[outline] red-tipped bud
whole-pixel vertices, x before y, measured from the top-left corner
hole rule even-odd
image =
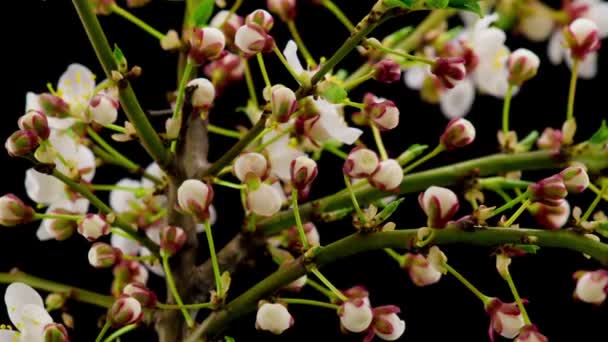
[[[282,194],[274,187],[265,183],[261,183],[257,189],[248,191],[246,199],[247,209],[258,215],[266,217],[271,216],[278,212],[280,209],[283,201]]]
[[[548,338],[539,332],[535,325],[527,325],[523,327],[520,331],[519,336],[513,342],[549,342]]]
[[[35,131],[29,130],[19,130],[15,132],[6,140],[5,147],[9,155],[14,157],[18,157],[27,155],[31,153],[35,150],[38,145],[39,140],[37,135]]]
[[[458,57],[449,57],[445,58],[441,57],[436,60],[432,68],[432,72],[440,81],[442,85],[446,88],[450,89],[456,86],[456,84],[463,80],[466,76],[466,69],[464,63],[465,62],[464,58]]]
[[[188,82],[187,87],[193,89],[192,94],[190,100],[193,107],[199,111],[206,110],[212,105],[215,98],[215,88],[211,82],[205,78],[197,78]]]
[[[566,43],[569,48],[573,58],[582,60],[591,53],[596,51],[600,48],[601,44],[599,36],[599,29],[596,23],[590,19],[580,18],[573,21],[569,26],[565,27],[563,31]]]
[[[575,277],[577,280],[576,288],[574,294],[575,298],[584,302],[597,305],[601,305],[606,299],[608,295],[608,271],[600,269],[592,272],[588,272],[580,271],[575,273]]]
[[[403,178],[403,171],[401,167],[397,161],[393,159],[387,159],[379,163],[378,167],[374,173],[368,179],[371,185],[381,190],[386,191],[393,191],[397,189],[400,185]]]
[[[530,50],[522,48],[519,48],[510,55],[508,60],[509,76],[509,83],[520,86],[526,81],[535,76],[538,70],[540,64],[540,60],[538,56]]]
[[[537,141],[537,145],[539,149],[552,150],[558,149],[562,146],[563,140],[563,135],[560,129],[546,128],[543,132],[540,137]]]
[[[440,138],[440,143],[448,150],[459,148],[466,146],[470,144],[475,140],[476,132],[475,128],[469,120],[462,118],[458,118],[450,121],[447,126]]]
[[[261,330],[268,331],[274,334],[278,335],[282,333],[293,325],[294,321],[293,317],[290,314],[285,306],[277,303],[264,303],[259,306],[256,316],[256,324],[255,322],[256,329]]]
[[[302,190],[310,185],[314,180],[318,174],[318,170],[316,162],[310,158],[306,156],[300,156],[291,161],[290,168],[291,179],[292,185],[298,189],[298,190]]]
[[[320,246],[320,237],[318,231],[316,227],[312,222],[309,222],[302,225],[308,242],[310,246]],[[301,250],[301,242],[297,226],[293,226],[285,231],[284,235],[286,238],[287,246],[291,248]]]
[[[373,309],[374,314],[373,331],[377,336],[386,341],[394,341],[399,339],[403,335],[406,326],[404,321],[396,314],[400,313],[400,309],[396,306],[392,305],[387,305],[385,306],[377,307]]]
[[[569,193],[577,194],[582,192],[589,186],[590,182],[589,177],[585,169],[581,166],[572,166],[565,169],[559,173]]]
[[[78,228],[78,233],[85,237],[90,241],[93,241],[97,239],[102,236],[109,234],[110,230],[110,226],[106,221],[104,216],[97,214],[87,214],[83,220],[79,223]]]
[[[39,104],[44,114],[51,117],[64,118],[70,116],[69,109],[69,104],[59,97],[48,93],[44,93],[39,95]]]
[[[381,99],[368,92],[364,98],[364,112],[373,122],[378,128],[385,131],[395,128],[399,123],[399,117],[400,113],[395,103],[389,100]]]
[[[43,334],[44,338],[44,342],[68,342],[70,341],[67,330],[62,324],[58,323],[50,323],[44,327]]]
[[[29,206],[28,206],[16,196],[12,194],[8,194],[0,197],[0,225],[10,227],[31,222],[34,214],[34,210]]]
[[[88,258],[90,265],[96,268],[107,268],[113,266],[119,259],[122,253],[119,249],[115,248],[108,244],[100,242],[96,242],[90,247],[88,254]]]
[[[119,102],[111,96],[104,94],[97,94],[91,100],[89,104],[89,110],[90,118],[94,121],[102,125],[106,125],[114,123],[116,121],[118,114]]]
[[[430,186],[425,192],[420,194],[418,198],[421,207],[427,216],[427,225],[432,228],[443,228],[446,224],[456,213],[459,207],[459,202],[456,194],[449,189],[435,186]]]
[[[268,172],[269,168],[268,162],[264,156],[259,153],[251,152],[240,155],[234,162],[233,171],[236,177],[242,182],[246,182],[247,178],[253,176],[261,179],[265,178]]]
[[[178,189],[177,193],[178,199],[178,204],[181,210],[191,215],[195,216],[198,220],[203,221],[207,220],[209,217],[209,207],[212,201],[214,193],[212,188],[210,186],[199,180],[194,179],[190,179],[183,182]]]
[[[561,228],[566,224],[570,215],[570,206],[567,200],[561,199],[562,200],[555,201],[551,203],[535,202],[528,208],[530,212],[535,218],[538,223],[544,228],[553,230]]]
[[[245,21],[246,24],[252,24],[260,26],[264,31],[269,32],[272,28],[274,24],[274,19],[270,13],[262,9],[258,9],[246,16]]]
[[[417,254],[407,253],[403,267],[408,273],[412,282],[417,286],[422,287],[437,283],[441,279],[442,273],[421,254]]]
[[[222,10],[217,13],[211,20],[209,26],[219,29],[224,33],[225,37],[227,43],[232,44],[234,40],[236,32],[244,23],[244,18],[236,14],[226,10]]]
[[[283,123],[288,121],[290,117],[297,109],[298,104],[296,96],[294,92],[290,89],[282,85],[274,85],[271,90],[270,100],[273,117],[274,117],[276,121]]]
[[[366,178],[373,174],[378,168],[380,164],[380,160],[375,152],[369,149],[363,148],[354,148],[349,154],[343,166],[343,172],[347,175],[354,178]]]
[[[254,55],[261,52],[264,53],[272,51],[275,43],[273,38],[264,31],[264,29],[258,25],[254,24],[248,24],[240,27],[235,36],[235,44],[244,55],[249,56]]]
[[[130,283],[125,286],[123,290],[123,294],[136,299],[143,307],[148,308],[155,308],[157,301],[157,297],[155,293],[144,285],[140,283],[134,282],[135,283]]]
[[[279,16],[282,21],[286,22],[294,20],[296,16],[296,0],[267,0],[267,6],[270,11],[271,12],[276,15]]]
[[[241,80],[244,74],[244,68],[240,57],[234,54],[226,53],[224,56],[206,65],[204,69],[205,75],[210,78],[218,93],[222,91],[229,83]]]
[[[524,321],[520,311],[516,303],[504,303],[497,298],[493,298],[486,305],[486,311],[490,317],[490,339],[493,340],[493,331],[506,338],[511,339],[515,338],[519,334],[520,330],[524,325]]]
[[[121,296],[115,301],[111,307],[108,312],[107,318],[111,323],[115,327],[120,327],[136,323],[142,319],[143,315],[143,311],[141,305],[137,299],[131,297],[125,296]]]
[[[338,310],[341,326],[346,330],[355,333],[359,333],[368,329],[372,323],[373,319],[373,313],[368,297],[363,297],[361,298],[352,298],[342,303],[342,304]]]
[[[44,219],[42,225],[46,230],[55,240],[62,241],[67,239],[73,235],[76,230],[78,226],[77,221],[67,219],[57,218],[50,218],[48,219]],[[58,214],[73,215],[78,213],[71,212],[60,208],[51,211],[50,214]]]
[[[173,226],[166,226],[161,229],[160,234],[160,243],[161,251],[165,252],[169,255],[175,255],[183,247],[187,240],[187,235],[185,231],[181,228]]]
[[[564,198],[568,195],[568,191],[564,182],[564,181],[560,175],[553,175],[555,176],[548,177],[528,186],[528,191],[530,192],[532,200],[547,202],[551,202],[558,201]]]
[[[385,83],[393,83],[400,80],[401,74],[401,68],[399,64],[390,59],[385,59],[373,65],[375,71],[374,75],[374,79],[380,82]]]
[[[213,27],[207,27],[203,28],[194,28],[189,40],[190,42],[190,48],[189,55],[196,63],[201,64],[205,61],[217,59],[221,56],[225,46],[225,38],[224,33],[218,29]]]
[[[29,130],[34,132],[40,139],[44,140],[48,139],[50,134],[50,130],[46,116],[42,113],[38,111],[33,110],[29,111],[21,117],[20,117],[18,121],[18,125],[21,130]]]

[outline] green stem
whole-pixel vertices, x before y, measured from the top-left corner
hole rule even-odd
[[[207,127],[209,132],[212,133],[238,139],[240,139],[242,135],[241,134],[240,132],[224,128],[209,124]]]
[[[530,319],[523,302],[513,281],[511,274],[508,271],[504,278],[507,282],[512,293],[519,308],[525,323],[525,325],[531,325],[531,323]]]
[[[105,124],[107,125],[103,125],[103,127],[122,134],[126,134],[127,132],[125,128],[121,126],[114,124]]]
[[[390,256],[401,266],[404,264],[405,258],[404,256],[396,252],[394,249],[390,248],[385,248],[384,251]]]
[[[336,296],[329,290],[322,285],[318,283],[312,279],[308,277],[307,278],[307,284],[325,296],[330,300],[333,300]]]
[[[90,127],[87,127],[87,133],[92,140],[94,141],[116,159],[117,162],[123,165],[132,172],[134,172],[142,168],[137,164],[132,161],[115,149],[102,138],[95,130]]]
[[[314,69],[317,65],[314,59],[307,48],[303,41],[293,20],[287,22],[288,29],[297,45],[299,50],[304,57],[308,66]]]
[[[495,209],[490,216],[486,217],[488,219],[497,215],[509,209],[528,198],[529,194],[528,192],[525,192],[520,195],[504,204],[500,207]]]
[[[143,21],[125,10],[114,3],[110,3],[110,10],[114,13],[122,17],[131,22],[143,30],[159,40],[161,40],[166,36]]]
[[[76,221],[80,220],[85,216],[81,215],[69,215],[65,214],[43,213],[35,213],[33,218],[34,220],[51,219],[56,219],[65,220]]]
[[[344,160],[345,160],[348,158],[348,154],[344,152],[335,146],[330,144],[326,144],[328,145],[323,145],[322,150],[323,150],[327,151],[336,156]]]
[[[502,130],[505,135],[508,134],[509,130],[509,120],[510,106],[513,88],[513,84],[509,83],[505,96],[503,104],[502,119]]]
[[[498,177],[491,177],[483,178],[478,180],[478,184],[481,189],[495,190],[498,189],[508,189],[525,188],[534,182],[529,181],[510,179],[503,177],[496,176]]]
[[[131,192],[138,193],[144,191],[144,192],[148,189],[141,187],[131,187],[127,186],[109,185],[92,184],[88,186],[93,190],[102,191],[111,191],[118,190]]]
[[[258,101],[254,83],[249,64],[247,59],[243,57],[241,59],[244,68],[244,72],[247,86],[250,98],[250,100],[253,104],[256,109],[259,108],[259,103]]]
[[[274,53],[275,53],[283,65],[294,79],[296,82],[301,83],[301,80],[300,75],[298,75],[292,67],[291,67],[283,54],[276,45],[273,48]]]
[[[354,193],[353,188],[349,178],[346,174],[343,174],[344,180],[346,187],[351,199],[353,207],[355,208],[355,211],[359,220],[361,224],[365,224],[366,222],[366,217],[359,205],[355,192]]]
[[[135,256],[127,254],[124,254],[120,257],[124,260],[132,261],[145,262],[154,262],[157,260],[156,256],[150,255],[145,255]]]
[[[481,300],[484,305],[489,301],[490,301],[490,297],[486,296],[471,283],[462,275],[457,271],[449,265],[446,263],[442,264],[447,270],[447,271],[460,281],[463,285],[469,289],[475,296]]]
[[[342,301],[346,301],[349,299],[331,283],[317,268],[318,267],[314,266],[310,268],[310,272],[314,274],[335,296]]]
[[[444,145],[440,144],[439,144],[430,152],[424,156],[413,163],[404,168],[403,172],[406,174],[408,173],[415,168],[427,161],[436,156],[445,150],[445,149]]]
[[[337,5],[330,0],[323,0],[321,3],[324,7],[328,9],[351,33],[355,28],[353,24]]]
[[[381,160],[386,160],[388,159],[388,155],[385,148],[380,132],[378,128],[374,123],[370,121],[370,127],[372,131],[375,142],[381,158]]]
[[[304,252],[308,250],[310,246],[306,236],[299,213],[298,204],[298,191],[296,187],[293,187],[292,192],[292,200],[295,220],[298,231]]]
[[[166,169],[170,163],[171,157],[165,148],[162,141],[142,109],[138,101],[128,80],[123,80],[119,89],[119,95],[122,108],[128,119],[134,126],[140,141],[146,150],[161,167],[161,168]],[[72,0],[98,58],[103,68],[107,78],[112,78],[112,71],[118,70],[114,59],[112,50],[107,40],[89,0]]]
[[[602,191],[601,189],[596,186],[592,183],[590,183],[588,187],[589,189],[597,195],[599,195],[606,201],[608,201],[608,194],[601,195]]]
[[[505,202],[508,202],[512,200],[512,199],[506,192],[501,189],[492,189],[495,193],[499,195]]]
[[[377,71],[373,70],[359,77],[351,79],[346,80],[342,85],[343,88],[348,91],[358,86],[362,83],[374,77]]]
[[[158,309],[167,310],[177,310],[182,308],[194,310],[203,309],[212,309],[215,305],[216,304],[209,302],[205,302],[207,303],[185,304],[182,306],[170,304],[158,303],[156,305]]]
[[[567,109],[567,120],[574,119],[574,104],[576,88],[576,85],[578,77],[578,70],[580,62],[578,58],[573,58],[570,83],[569,86],[568,100]]]
[[[136,322],[135,324],[131,324],[123,327],[119,329],[112,334],[107,338],[103,341],[106,342],[110,342],[119,339],[119,337],[137,328],[138,324]]]
[[[272,85],[269,78],[264,61],[263,56],[261,53],[257,53],[259,54],[256,54],[257,61],[266,86],[269,89]]]
[[[591,215],[608,189],[608,182],[604,182],[601,191],[597,194],[595,199],[594,200],[587,209],[581,218],[581,222],[585,222]]]
[[[211,226],[208,220],[204,222],[205,227],[205,231],[209,249],[211,259],[215,282],[218,295],[222,295],[223,291],[222,286],[220,270],[212,234]]]
[[[230,188],[239,190],[247,188],[246,187],[246,185],[242,184],[238,184],[222,180],[218,178],[214,178],[213,181],[213,183],[218,185]]]
[[[243,1],[244,0],[236,0],[231,8],[230,7],[229,13],[226,17],[224,21],[220,27],[222,27],[223,28],[227,23],[240,7],[242,5]]]
[[[111,327],[111,323],[110,321],[106,319],[106,320],[96,339],[95,338],[95,342],[100,342],[102,341],[104,336],[110,328]]]
[[[510,227],[521,214],[525,211],[528,206],[532,203],[530,199],[526,199],[518,209],[508,220],[504,225],[506,227]]]
[[[398,162],[402,167],[410,162],[416,158],[420,155],[427,149],[428,149],[428,145],[424,145],[414,144],[407,148],[397,159]]]
[[[313,306],[326,308],[335,310],[339,309],[339,305],[324,302],[320,301],[307,299],[297,298],[280,298],[279,300],[284,303],[289,304],[297,304]]]
[[[168,261],[169,255],[161,251],[160,255],[161,257],[167,285],[172,295],[180,309],[186,321],[188,327],[190,328],[194,327],[194,322],[188,310],[184,308],[183,302],[176,287],[174,279]]]
[[[373,43],[368,42],[371,46],[387,54],[390,54],[398,56],[414,62],[419,62],[433,66],[436,62],[427,58],[414,55],[401,51],[385,47],[381,44]]]
[[[193,59],[187,58],[186,64],[183,72],[181,78],[177,91],[177,95],[176,100],[174,111],[172,117],[173,120],[183,120],[183,115],[182,111],[183,103],[185,95],[185,91],[188,82],[194,70],[194,64]],[[171,144],[171,152],[175,152],[177,144],[174,140]]]

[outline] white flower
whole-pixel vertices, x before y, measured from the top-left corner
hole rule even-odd
[[[285,306],[275,303],[263,303],[258,309],[256,316],[256,328],[260,330],[265,330],[277,335],[282,333],[293,325],[293,318],[290,314]]]
[[[62,210],[74,214],[84,214],[88,211],[89,205],[89,201],[83,198],[79,198],[73,201],[67,197],[54,203],[47,208],[46,213],[48,214],[56,211],[57,210]],[[36,233],[37,238],[41,241],[44,241],[54,239],[58,239],[59,237],[53,228],[54,219],[43,219]]]
[[[142,203],[140,199],[138,199],[133,191],[118,189],[111,191],[109,197],[109,203],[114,212],[119,213],[123,213],[134,209],[139,208]],[[116,183],[116,187],[130,187],[137,188],[142,186],[141,181],[125,178]]]
[[[379,159],[376,153],[370,149],[362,148],[356,148],[350,152],[344,164],[343,169],[345,174],[351,177],[355,177],[360,178],[369,176],[375,172],[379,165]]]
[[[197,78],[188,82],[187,86],[195,89],[192,93],[191,101],[193,106],[196,108],[207,109],[213,103],[215,96],[215,89],[212,83],[208,79],[204,78]]]
[[[389,341],[394,341],[400,338],[403,334],[406,326],[405,321],[400,319],[396,313],[389,313],[391,314],[381,315],[375,319],[382,320],[385,326],[390,327],[390,332],[385,332],[378,329],[376,324],[374,331],[377,336],[384,340]]]
[[[373,186],[382,190],[387,191],[392,191],[398,188],[403,178],[403,171],[401,167],[397,161],[393,159],[387,159],[380,162],[376,171],[370,176],[369,181]]]
[[[361,129],[349,127],[341,114],[342,106],[332,104],[323,99],[312,100],[318,111],[318,116],[312,119],[307,120],[307,133],[311,140],[320,145],[331,140],[334,140],[349,145],[353,144],[363,133]]]
[[[459,118],[464,116],[471,110],[475,97],[475,86],[473,81],[468,78],[458,83],[451,89],[446,90],[445,92],[441,93],[439,100],[440,108],[443,114],[448,118]]]
[[[259,153],[251,152],[240,155],[234,162],[233,171],[235,175],[241,182],[245,182],[248,175],[254,175],[255,177],[262,178],[266,175],[268,167],[268,163],[263,155]]]
[[[574,293],[576,298],[587,303],[591,303],[599,305],[605,301],[608,293],[608,271],[604,270],[599,270],[592,272],[585,272],[578,279]]]
[[[94,121],[102,125],[106,125],[114,123],[117,119],[119,104],[115,99],[110,96],[103,94],[95,95],[90,102],[89,110],[90,118]]]
[[[44,341],[44,329],[46,325],[54,323],[51,317],[44,307],[44,303],[41,297],[34,289],[27,285],[22,283],[17,282],[9,285],[6,290],[4,298],[9,318],[13,324],[19,331],[4,330],[0,330],[0,341],[23,342],[39,342]]]
[[[356,333],[362,332],[368,329],[372,322],[373,318],[373,312],[369,304],[369,300],[356,299],[344,302],[339,309],[340,321],[341,325],[348,331]]]
[[[271,144],[266,147],[266,151],[268,154],[268,160],[270,164],[272,174],[278,177],[283,181],[286,182],[291,179],[290,169],[291,161],[298,157],[306,154],[290,144],[290,134],[285,134]],[[293,125],[290,123],[287,123],[280,125],[274,130],[265,135],[262,139],[263,144],[264,143],[274,138]]]
[[[249,210],[258,215],[267,217],[276,213],[280,210],[282,202],[281,194],[279,192],[276,188],[263,182],[256,190],[249,191],[247,194],[247,206]]]

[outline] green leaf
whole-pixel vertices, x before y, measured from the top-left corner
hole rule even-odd
[[[601,127],[595,132],[589,140],[589,143],[594,144],[600,144],[600,145],[608,142],[608,127],[606,123],[606,120],[603,120],[602,123]]]
[[[474,12],[480,16],[483,16],[482,11],[478,0],[449,0],[448,8],[458,9],[463,10]]]
[[[320,91],[320,95],[324,98],[331,103],[338,104],[343,102],[348,96],[347,91],[341,86],[335,82],[328,81],[322,83],[324,84],[319,85]]]
[[[409,146],[406,151],[403,152],[397,159],[397,160],[401,166],[403,166],[408,163],[410,162],[419,156],[426,150],[427,150],[429,146],[427,145],[414,144],[410,146]]]
[[[521,250],[529,254],[536,254],[536,253],[540,248],[541,247],[537,245],[523,244],[517,244],[513,246],[515,247],[514,248]]]
[[[402,202],[403,202],[404,198],[400,198],[390,203],[379,212],[374,218],[374,225],[377,225],[376,226],[381,224],[389,218],[397,209]]]
[[[190,22],[196,27],[201,27],[206,26],[210,18],[214,8],[215,2],[214,0],[202,0],[198,7],[193,11]]]
[[[426,0],[427,5],[431,8],[436,9],[442,9],[447,7],[450,1],[451,0]]]
[[[234,338],[229,336],[225,336],[225,342],[235,342],[235,339]]]
[[[597,225],[597,227],[595,227],[595,232],[601,235],[606,238],[608,238],[608,220],[607,222],[603,222]]]
[[[119,48],[117,44],[114,44],[113,56],[117,65],[118,69],[119,72],[124,73],[128,71],[128,64],[126,58],[123,53],[121,49]]]
[[[390,8],[393,7],[401,7],[410,8],[415,4],[416,0],[384,0],[384,5]]]

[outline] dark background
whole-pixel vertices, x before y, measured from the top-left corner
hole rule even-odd
[[[5,138],[17,128],[16,120],[24,111],[26,91],[43,92],[48,81],[54,85],[69,63],[78,62],[87,66],[103,80],[102,71],[69,0],[20,0],[3,9],[2,32],[3,83],[1,136]],[[382,252],[362,254],[326,268],[324,272],[340,289],[360,284],[370,288],[372,305],[395,304],[402,308],[407,327],[402,341],[487,341],[488,320],[478,300],[449,275],[438,284],[425,288],[415,288],[403,272]],[[512,273],[522,296],[530,299],[529,310],[532,319],[552,341],[568,341],[603,340],[608,309],[572,301],[572,272],[581,269],[595,269],[600,266],[577,253],[542,249],[539,254],[513,260]],[[67,241],[39,243],[35,236],[36,225],[0,229],[0,272],[16,267],[38,276],[101,292],[108,292],[111,281],[111,270],[98,271],[89,266],[86,256],[89,244],[77,235]],[[565,116],[569,71],[565,65],[552,66],[545,57],[546,43],[532,44],[511,35],[507,44],[513,49],[521,46],[534,49],[542,58],[540,73],[513,99],[511,126],[523,136],[530,130],[561,126]],[[110,41],[118,43],[131,63],[143,67],[143,77],[133,83],[144,109],[166,109],[165,93],[175,89],[176,56],[160,50],[156,40],[116,15],[101,19]],[[401,125],[385,136],[389,152],[393,157],[411,143],[435,144],[447,121],[437,107],[422,103],[417,93],[406,89],[402,83],[389,86],[368,83],[352,94],[351,99],[359,101],[364,91],[373,91],[396,102],[401,110]],[[239,341],[266,339],[359,341],[361,336],[340,334],[336,314],[312,307],[290,306],[296,325],[278,338],[254,330],[254,315],[250,315],[234,324],[227,332]],[[508,301],[512,298],[507,286],[497,274],[489,250],[464,246],[445,247],[451,263],[483,291]],[[329,56],[347,36],[345,29],[325,10],[300,0],[297,24],[314,57]],[[429,167],[496,152],[496,133],[500,124],[501,100],[478,95],[469,119],[477,126],[478,139],[473,146],[442,157],[429,163]],[[578,138],[588,137],[608,115],[604,103],[608,67],[607,48],[602,48],[599,75],[592,81],[579,80],[575,111],[579,126]],[[240,228],[242,214],[236,208],[238,193],[217,188],[216,206],[220,219],[215,227],[216,245],[223,246]],[[131,11],[161,31],[179,27],[184,4],[179,1],[153,1],[148,7]],[[229,88],[211,113],[212,123],[225,127],[248,123],[244,115],[234,112],[235,106],[244,105],[247,95],[244,84]],[[99,308],[71,301],[66,306],[75,319],[75,329],[70,332],[74,341],[92,340],[98,330],[97,324],[104,311]],[[25,199],[23,180],[28,162],[8,158],[7,153],[0,153],[3,181],[0,186],[0,193],[14,193]],[[312,199],[339,190],[341,162],[331,155],[325,155],[321,161],[320,176],[313,187]],[[425,222],[414,195],[408,197],[394,218],[399,227],[419,227]],[[274,266],[266,259],[255,268],[233,276],[234,294],[245,289],[273,270]],[[319,226],[322,242],[326,244],[353,231],[348,221]],[[355,22],[367,12],[373,1],[335,0]],[[97,170],[96,182],[109,184],[127,175],[120,168],[104,167]],[[211,136],[211,160],[215,159],[235,141],[228,138]],[[268,59],[271,80],[293,85],[285,72],[270,55]],[[393,29],[419,21],[423,16],[419,14],[391,21],[378,32],[379,37]],[[129,143],[120,147],[144,165],[148,162],[139,146]],[[278,19],[272,32],[282,50],[287,40],[286,28]],[[154,340],[154,333],[141,331],[124,337],[123,341]],[[362,61],[354,54],[341,65],[352,71]],[[249,0],[241,14],[266,2]],[[151,274],[149,285],[161,289],[163,281]],[[591,199],[580,195],[572,201],[585,207]],[[306,288],[301,295],[320,299],[315,292]],[[259,89],[263,79],[253,66],[254,76]],[[9,323],[3,307],[0,311],[0,323]],[[371,145],[371,134],[366,133],[364,139]],[[205,248],[201,248],[201,260],[206,259]],[[541,174],[526,174],[531,180]],[[464,214],[468,207],[463,205],[460,213]]]

